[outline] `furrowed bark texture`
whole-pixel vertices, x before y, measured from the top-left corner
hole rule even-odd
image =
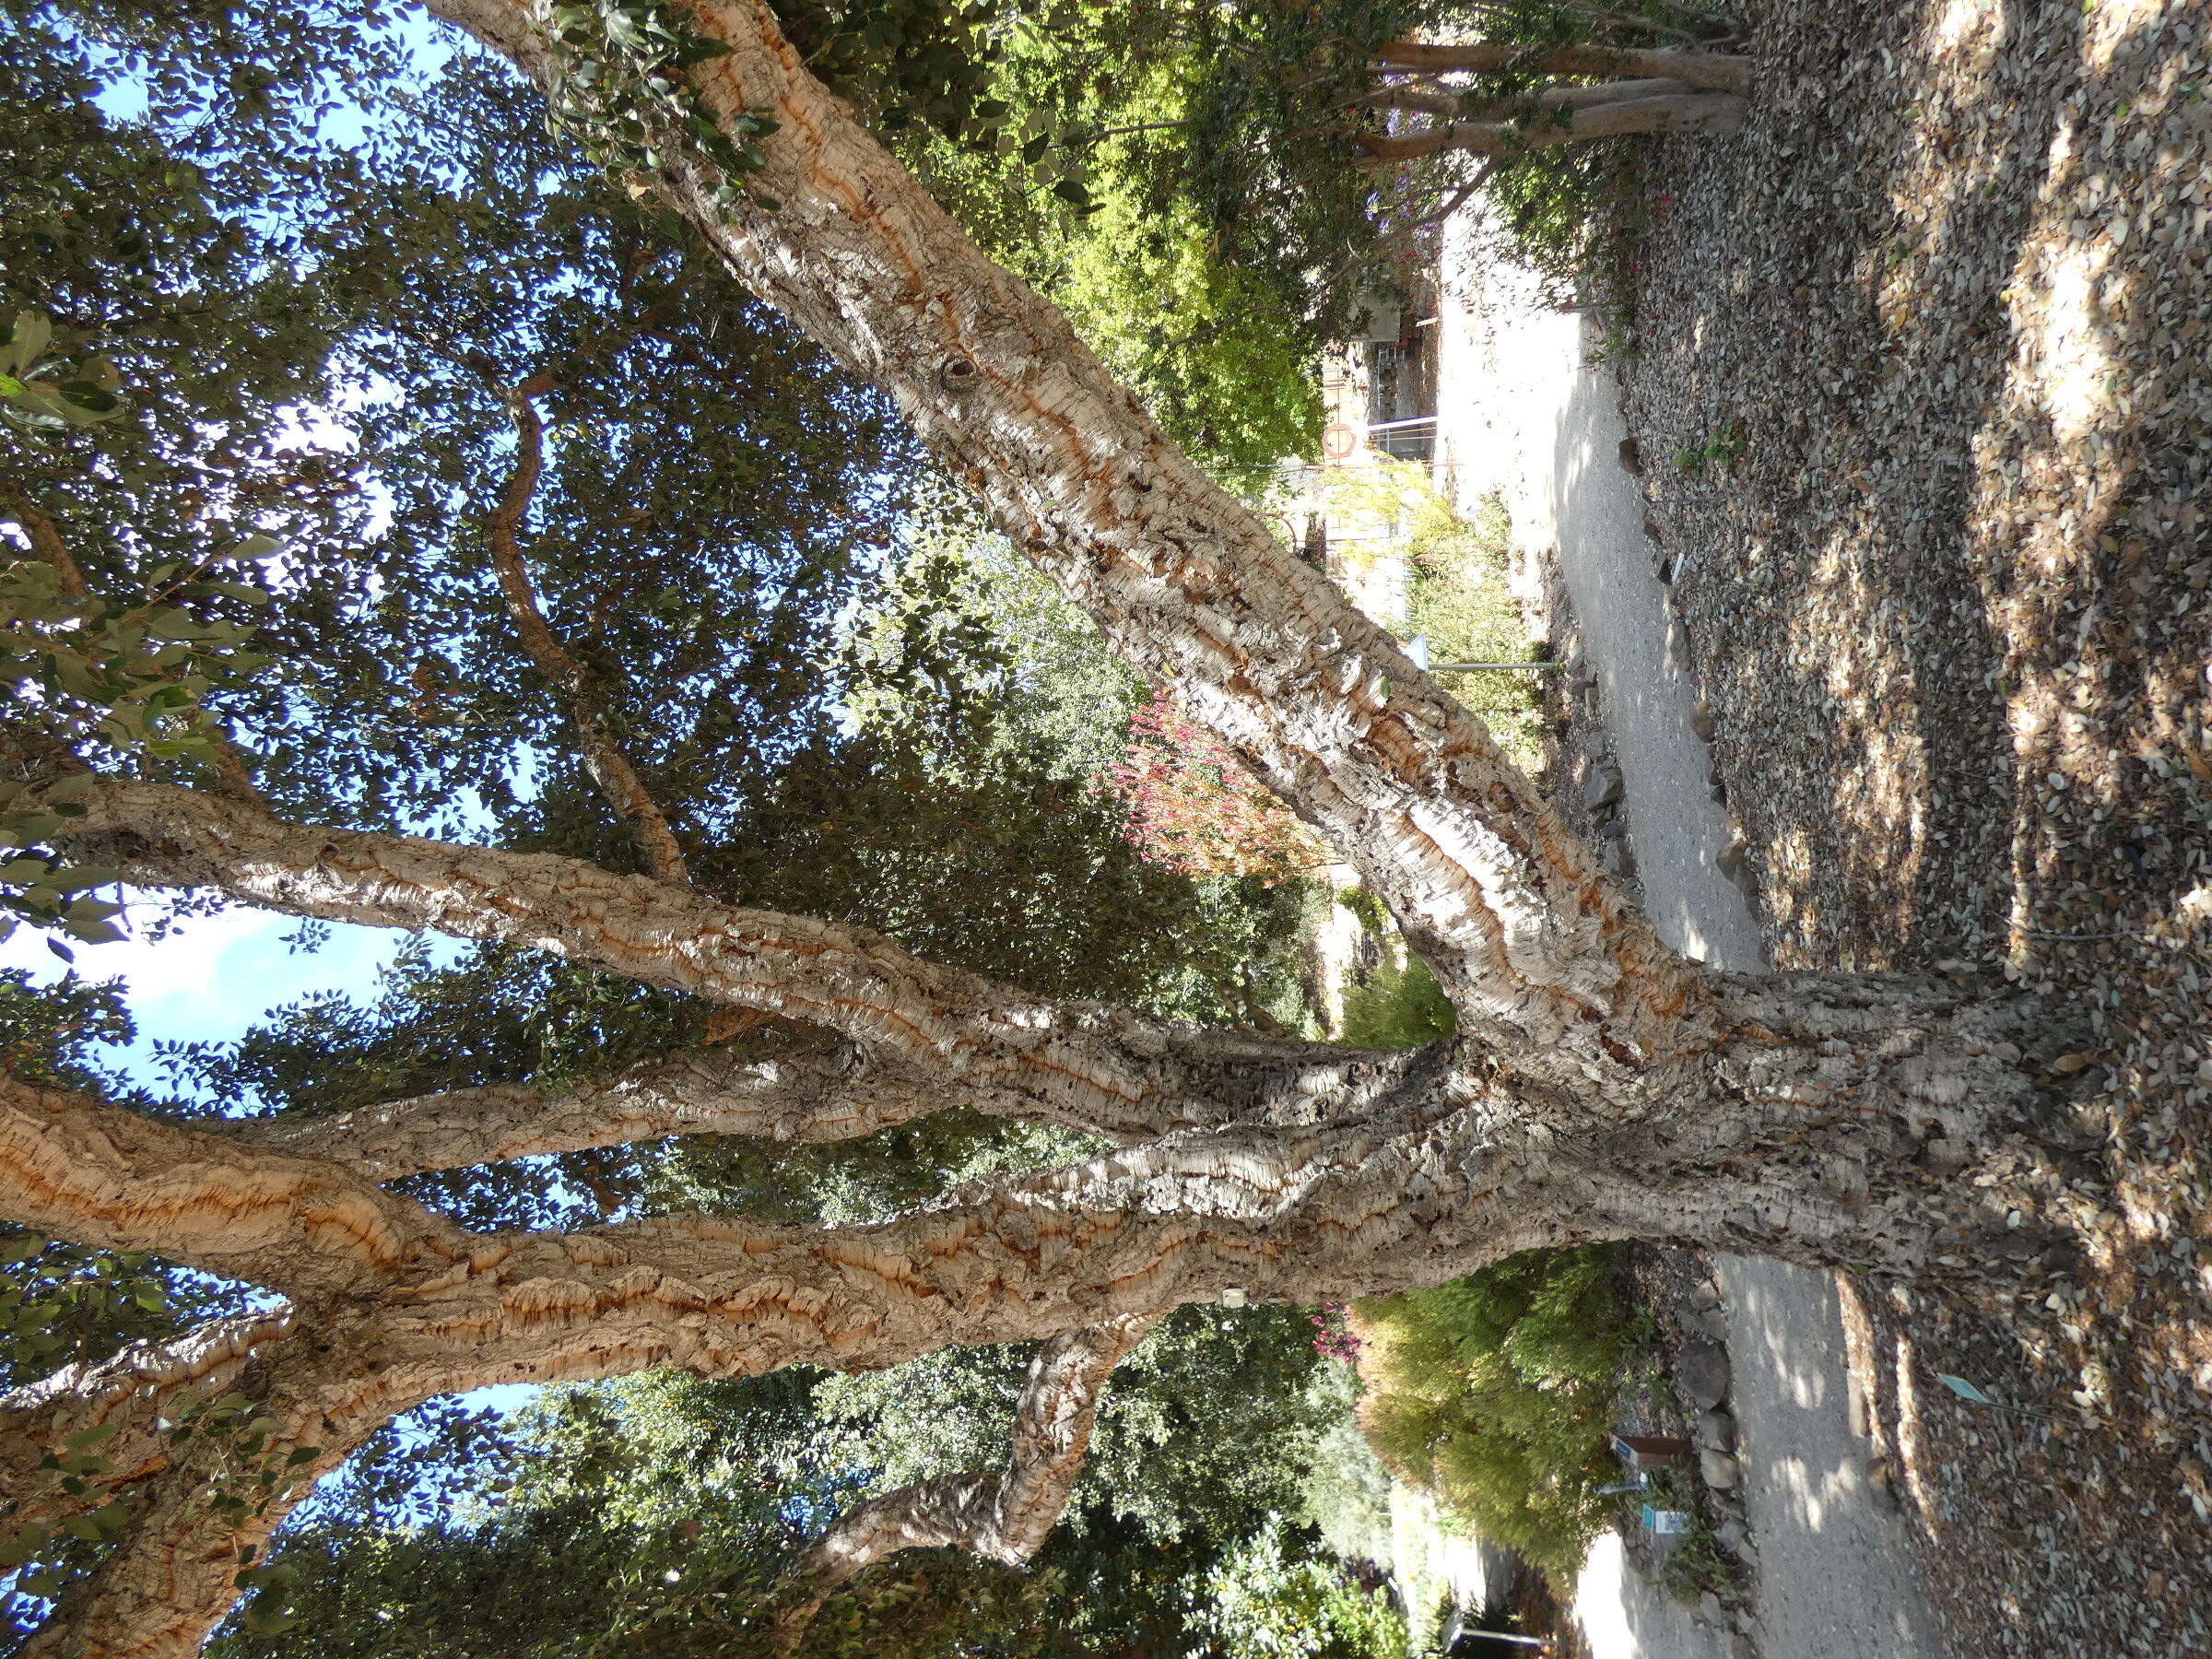
[[[713,171],[671,139],[657,186],[748,283],[855,371],[888,391],[937,458],[972,487],[1017,543],[1101,625],[1124,659],[1176,687],[1189,709],[1355,864],[1439,974],[1467,1030],[1533,1073],[1617,1083],[1651,1055],[1699,1040],[1702,978],[1665,948],[1474,717],[1409,660],[1400,643],[1275,540],[1260,519],[1188,463],[1041,297],[989,259],[804,67],[766,8],[751,0],[701,0],[690,8],[703,32],[731,50],[689,73],[706,106],[722,121],[766,108],[782,124],[747,184],[779,206],[716,205]],[[435,0],[431,6],[547,82],[559,73],[535,12],[520,0]]]
[[[843,1516],[794,1564],[786,1578],[794,1600],[780,1613],[779,1645],[794,1647],[826,1598],[869,1566],[908,1548],[956,1547],[1013,1567],[1023,1564],[1041,1547],[1063,1512],[1082,1469],[1102,1394],[1112,1371],[1157,1321],[1136,1316],[1059,1337],[1044,1345],[1032,1363],[1017,1407],[1008,1463],[1003,1470],[968,1472],[916,1483],[867,1501]]]
[[[37,1654],[182,1659],[228,1606],[241,1550],[258,1547],[311,1478],[391,1416],[433,1395],[495,1382],[598,1378],[664,1364],[728,1377],[794,1365],[883,1368],[947,1345],[1044,1340],[1006,1470],[892,1495],[825,1542],[813,1566],[830,1573],[914,1542],[959,1540],[1018,1559],[1064,1504],[1105,1373],[1147,1324],[1183,1303],[1241,1296],[1305,1305],[1440,1281],[1526,1249],[1630,1237],[1912,1275],[1949,1241],[2002,1221],[1956,1164],[2013,1124],[2028,1090],[2021,1008],[1908,980],[1720,976],[1668,953],[1471,715],[1168,443],[1040,298],[988,261],[811,77],[756,0],[690,0],[702,29],[731,50],[691,72],[718,119],[765,107],[782,122],[750,185],[782,206],[715,206],[713,172],[673,146],[654,184],[757,289],[900,400],[922,437],[1139,667],[1175,683],[1192,710],[1357,863],[1453,997],[1460,1037],[1390,1055],[1167,1025],[1117,1007],[1054,1003],[917,959],[869,932],[726,905],[679,884],[559,859],[287,823],[253,803],[109,779],[86,791],[71,848],[143,885],[204,888],[270,911],[526,945],[711,1001],[821,1027],[850,1046],[749,1059],[700,1053],[571,1089],[466,1088],[333,1118],[199,1128],[143,1119],[82,1095],[0,1077],[0,1177],[13,1216],[66,1239],[155,1254],[281,1290],[290,1307],[142,1347],[0,1400],[0,1463],[13,1504],[54,1518],[129,1495],[125,1537],[34,1641]],[[977,1183],[890,1221],[840,1228],[673,1216],[564,1234],[471,1234],[376,1182],[418,1170],[691,1131],[828,1139],[957,1103],[1080,1128],[1119,1145],[1080,1163]],[[1540,54],[1553,73],[1649,76],[1735,94],[1748,70],[1733,60],[1581,49]],[[525,0],[437,0],[436,7],[545,80],[559,71]],[[114,1420],[112,1465],[77,1495],[37,1482],[39,1448]],[[241,1457],[236,1437],[164,1430],[219,1390],[248,1400],[282,1465]],[[1524,64],[1521,49],[1404,48],[1436,71]]]
[[[825,1028],[916,1065],[948,1091],[944,1102],[1063,1124],[1116,1138],[1139,1139],[1206,1121],[1195,1114],[1311,1062],[1329,1070],[1346,1052],[1291,1041],[1176,1028],[1118,1007],[1053,1003],[967,973],[922,962],[869,931],[731,906],[652,877],[616,875],[582,861],[288,823],[253,806],[171,786],[104,781],[82,796],[88,815],[72,824],[69,841],[143,886],[206,888],[277,912],[527,945],[732,1006],[756,1008]]]
[[[449,1260],[466,1252],[465,1235],[451,1222],[326,1162],[254,1152],[223,1138],[156,1122],[74,1091],[38,1087],[0,1070],[0,1183],[9,1218],[63,1238],[115,1250],[156,1253],[190,1266],[302,1297],[354,1291],[427,1256]]]
[[[712,1049],[653,1061],[606,1078],[559,1089],[506,1083],[418,1096],[335,1114],[208,1121],[205,1129],[258,1148],[332,1160],[382,1182],[417,1173],[683,1135],[726,1134],[795,1144],[854,1139],[942,1109],[957,1096],[893,1059],[872,1059],[855,1046],[794,1041],[769,1055]]]
[[[1446,1278],[1525,1249],[1629,1236],[1912,1273],[1942,1233],[1977,1226],[1959,1187],[1914,1163],[1919,1135],[1972,1145],[2009,1063],[2000,1012],[1899,982],[1746,982],[1724,986],[1739,1031],[1711,1071],[1699,1110],[1668,1120],[1563,1115],[1463,1045],[1437,1044],[1368,1068],[1359,1107],[1334,1116],[1175,1134],[1059,1170],[1020,1174],[950,1194],[935,1207],[863,1228],[770,1226],[718,1218],[667,1218],[567,1234],[470,1235],[340,1165],[256,1149],[231,1136],[147,1122],[82,1096],[11,1085],[0,1127],[9,1174],[35,1195],[30,1219],[57,1232],[297,1287],[297,1310],[263,1324],[229,1325],[64,1379],[6,1405],[0,1465],[87,1422],[161,1401],[163,1379],[197,1378],[246,1394],[271,1423],[272,1455],[308,1447],[302,1480],[422,1398],[490,1383],[594,1378],[666,1363],[710,1375],[747,1375],[799,1363],[850,1370],[892,1365],[943,1346],[1058,1337],[1241,1291],[1253,1300],[1309,1304]],[[124,1488],[143,1490],[126,1539],[42,1641],[80,1641],[85,1654],[182,1655],[225,1609],[240,1548],[259,1544],[303,1487],[253,1488],[261,1508],[224,1512],[205,1500],[258,1478],[208,1436],[179,1458],[136,1417],[88,1507]]]

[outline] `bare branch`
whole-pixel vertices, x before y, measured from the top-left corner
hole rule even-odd
[[[1010,1566],[1022,1565],[1041,1547],[1064,1510],[1083,1465],[1104,1387],[1112,1371],[1157,1322],[1150,1316],[1134,1316],[1055,1338],[1045,1345],[1033,1361],[1017,1407],[1008,1463],[1003,1470],[958,1474],[919,1482],[870,1500],[843,1516],[794,1562],[784,1582],[795,1598],[778,1615],[778,1644],[794,1648],[826,1597],[874,1563],[907,1549],[954,1546]]]
[[[206,1130],[265,1150],[330,1159],[380,1182],[420,1172],[680,1135],[728,1135],[801,1143],[851,1140],[942,1109],[959,1097],[943,1076],[934,1088],[896,1059],[873,1058],[853,1047],[792,1041],[766,1056],[714,1048],[652,1061],[607,1077],[560,1089],[506,1083],[408,1098],[338,1113],[213,1121]]]
[[[1108,1005],[1056,1004],[968,973],[924,963],[868,931],[731,906],[652,877],[617,875],[580,860],[293,824],[245,806],[165,785],[103,780],[78,797],[88,815],[71,825],[70,843],[143,886],[206,888],[281,912],[378,926],[418,928],[540,948],[729,1006],[754,1008],[833,1030],[876,1052],[910,1061],[928,1086],[994,1114],[1030,1117],[1125,1140],[1243,1115],[1242,1107],[1290,1083],[1326,1088],[1346,1064],[1357,1068],[1372,1055],[1253,1034],[1192,1031]]]
[[[532,660],[562,694],[584,763],[617,815],[629,826],[653,873],[666,881],[688,885],[689,877],[684,856],[666,818],[610,731],[605,696],[596,676],[570,653],[547,623],[527,572],[517,536],[543,468],[543,425],[532,399],[553,382],[539,374],[510,391],[506,397],[517,437],[515,465],[500,502],[485,522],[494,568],[507,609]]]

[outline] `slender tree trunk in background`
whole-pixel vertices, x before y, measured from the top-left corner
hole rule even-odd
[[[237,1571],[312,1477],[393,1415],[442,1392],[677,1367],[709,1376],[889,1366],[947,1345],[1043,1340],[1006,1468],[897,1493],[848,1517],[800,1568],[801,1598],[895,1547],[958,1539],[1005,1559],[1027,1557],[1065,1502],[1106,1373],[1153,1321],[1191,1301],[1319,1302],[1441,1281],[1526,1249],[1631,1238],[1911,1276],[1971,1261],[1972,1234],[2003,1231],[2002,1188],[1955,1178],[1971,1159],[1995,1181],[2028,1145],[2032,1010],[1983,990],[1887,977],[1720,975],[1669,951],[1475,717],[1178,452],[1036,293],[990,262],[818,82],[754,0],[698,0],[694,17],[728,52],[690,72],[714,120],[766,109],[780,122],[751,196],[721,206],[713,168],[672,141],[650,181],[747,282],[900,403],[923,440],[1138,668],[1176,681],[1188,708],[1359,868],[1453,1001],[1457,1038],[1385,1053],[1171,1025],[1109,1005],[1063,1004],[917,959],[869,931],[731,906],[674,880],[613,874],[580,861],[286,822],[253,802],[107,778],[83,791],[71,849],[141,885],[205,890],[280,913],[510,942],[829,1034],[742,1052],[708,1049],[563,1090],[516,1084],[418,1097],[331,1119],[185,1127],[0,1075],[0,1181],[12,1216],[47,1233],[254,1281],[291,1299],[284,1312],[213,1325],[0,1398],[0,1462],[16,1512],[42,1525],[117,1513],[117,1546],[32,1642],[37,1655],[184,1659],[232,1600]],[[690,1131],[831,1140],[953,1105],[1088,1131],[1110,1149],[1063,1168],[1004,1176],[871,1226],[776,1226],[718,1217],[666,1217],[564,1234],[474,1234],[377,1182],[424,1169]],[[436,8],[544,81],[559,76],[536,8],[517,0],[437,0]],[[1549,53],[1556,73],[1630,73],[1737,91],[1743,71],[1691,53]],[[37,1479],[43,1450],[100,1423],[117,1425],[77,1493]],[[174,1435],[177,1417],[220,1389],[246,1402],[248,1431]]]
[[[1600,101],[1572,108],[1559,106],[1565,121],[1538,120],[1523,126],[1497,121],[1459,121],[1403,134],[1360,134],[1359,142],[1377,164],[1404,161],[1453,149],[1487,157],[1509,157],[1527,150],[1601,137],[1698,131],[1725,131],[1741,124],[1743,100],[1730,94],[1683,94]]]
[[[1687,51],[1579,46],[1554,48],[1493,43],[1459,45],[1394,42],[1381,48],[1376,60],[1384,66],[1433,74],[1508,69],[1587,76],[1642,76],[1668,78],[1716,91],[1742,94],[1750,90],[1752,62],[1741,57]]]

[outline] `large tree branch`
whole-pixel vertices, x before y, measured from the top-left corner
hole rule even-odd
[[[211,1321],[172,1338],[135,1342],[103,1362],[70,1365],[38,1382],[0,1394],[0,1486],[8,1526],[52,1524],[99,1507],[169,1467],[169,1447],[159,1426],[165,1413],[188,1395],[214,1396],[227,1391],[253,1352],[290,1334],[294,1320],[289,1309]],[[73,1492],[59,1473],[41,1465],[72,1436],[83,1437],[102,1467],[86,1472]]]
[[[243,805],[171,786],[104,780],[79,796],[88,812],[70,828],[71,841],[141,886],[208,888],[259,907],[326,920],[429,930],[541,948],[726,1006],[755,1008],[824,1027],[944,1079],[947,1105],[964,1099],[994,1114],[1030,1116],[1128,1140],[1200,1124],[1282,1082],[1336,1077],[1372,1055],[1243,1033],[1193,1031],[1106,1005],[1062,1005],[911,957],[879,934],[733,906],[651,877],[617,875],[580,860],[293,824]]]
[[[734,204],[717,199],[721,177],[675,130],[654,139],[666,161],[651,182],[749,283],[854,370],[889,391],[939,461],[973,487],[1018,546],[1100,622],[1123,657],[1155,678],[1173,678],[1187,707],[1352,861],[1438,972],[1468,1033],[1535,1063],[1600,1084],[1701,1035],[1700,975],[1665,948],[1477,721],[1411,662],[1399,642],[1273,538],[1263,521],[1182,456],[1039,295],[989,260],[809,73],[757,0],[698,0],[692,17],[728,53],[689,71],[708,112],[749,146],[743,113],[770,110],[782,129],[759,145],[767,161]],[[559,80],[556,57],[524,0],[432,0],[432,9],[468,29],[545,82]]]
[[[944,1108],[952,1099],[946,1077],[925,1078],[909,1065],[843,1045],[794,1040],[764,1055],[714,1048],[650,1061],[606,1077],[563,1088],[502,1083],[407,1098],[337,1113],[206,1121],[197,1127],[258,1148],[337,1162],[379,1182],[415,1173],[681,1135],[727,1135],[798,1144],[854,1139]]]
[[[517,439],[515,465],[500,500],[486,519],[487,536],[504,602],[526,652],[563,697],[585,766],[617,815],[629,826],[653,873],[665,880],[688,885],[689,877],[684,856],[668,822],[610,730],[606,701],[596,677],[569,652],[547,624],[528,575],[517,536],[543,468],[543,424],[533,403],[534,394],[550,386],[549,376],[535,376],[512,390],[506,396]]]
[[[1008,1460],[1003,1470],[966,1472],[918,1482],[865,1502],[841,1517],[794,1563],[785,1579],[792,1600],[779,1612],[779,1645],[794,1647],[826,1598],[869,1566],[908,1548],[954,1547],[1016,1567],[1032,1557],[1055,1525],[1079,1477],[1108,1377],[1157,1321],[1135,1315],[1053,1339],[1035,1357],[1018,1404]]]
[[[125,1511],[121,1535],[89,1576],[65,1592],[55,1614],[26,1644],[26,1659],[188,1659],[241,1593],[240,1575],[313,1483],[392,1418],[441,1391],[442,1373],[412,1368],[384,1347],[376,1313],[338,1311],[314,1327],[275,1333],[180,1386],[162,1380],[124,1401],[122,1433],[97,1445],[114,1467],[88,1477],[87,1505],[119,1501]],[[165,1346],[160,1358],[181,1355],[196,1340],[222,1340],[212,1329]]]
[[[217,1135],[160,1123],[72,1090],[36,1085],[0,1070],[0,1204],[9,1218],[84,1244],[164,1256],[178,1263],[304,1297],[357,1294],[401,1272],[466,1256],[469,1238],[450,1221],[331,1163],[255,1151]]]
[[[1754,64],[1750,59],[1716,53],[1657,49],[1629,49],[1596,46],[1548,47],[1495,43],[1453,45],[1394,41],[1381,48],[1376,55],[1380,65],[1435,74],[1510,69],[1524,72],[1608,77],[1630,76],[1670,78],[1713,90],[1743,94],[1749,90]]]
[[[413,1247],[356,1264],[354,1294],[303,1305],[294,1335],[210,1336],[213,1367],[268,1420],[274,1446],[301,1449],[310,1476],[389,1416],[431,1395],[495,1382],[595,1378],[667,1363],[708,1375],[751,1375],[792,1364],[877,1369],[949,1345],[1053,1338],[1239,1292],[1253,1300],[1334,1300],[1452,1277],[1525,1249],[1629,1237],[1908,1272],[1922,1268],[1938,1227],[1973,1225],[1982,1190],[1927,1175],[1911,1159],[1925,1122],[1960,1147],[2016,1100],[2017,1013],[1901,981],[1729,981],[1742,1023],[1737,1043],[1699,1085],[1700,1112],[1641,1119],[1566,1110],[1497,1076],[1464,1047],[1412,1051],[1364,1110],[1313,1124],[1256,1124],[1182,1136],[952,1194],[936,1207],[865,1227],[774,1226],[725,1218],[667,1218],[571,1234],[457,1235],[427,1224]],[[141,1437],[124,1442],[148,1488],[129,1542],[56,1627],[93,1655],[182,1656],[227,1603],[238,1547],[265,1537],[273,1516],[227,1517],[202,1501],[208,1485],[251,1478],[221,1445],[199,1445],[177,1468],[153,1469]],[[335,1166],[280,1157],[112,1112],[93,1124],[112,1144],[77,1148],[100,1165],[102,1241],[160,1249],[111,1218],[117,1171],[159,1196],[213,1187],[276,1195],[242,1214],[246,1232],[288,1231],[300,1250],[343,1265],[355,1245],[324,1238],[333,1212],[412,1208]],[[1055,1492],[1054,1456],[1037,1456],[1036,1474],[971,1498],[1005,1505],[1000,1538],[1018,1541]],[[54,1392],[105,1412],[131,1394],[125,1366]],[[21,1462],[0,1436],[0,1466]]]

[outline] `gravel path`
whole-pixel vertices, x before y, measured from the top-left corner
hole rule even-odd
[[[1506,496],[1522,547],[1556,547],[1590,667],[1596,673],[1624,786],[1626,818],[1648,910],[1665,939],[1688,953],[1736,969],[1765,966],[1759,930],[1743,894],[1722,868],[1732,829],[1704,784],[1709,758],[1691,724],[1698,698],[1644,533],[1645,500],[1619,460],[1624,429],[1612,376],[1586,369],[1583,319],[1539,309],[1528,283],[1484,263],[1464,229],[1448,258],[1440,382],[1450,390],[1441,416],[1446,473],[1464,505],[1494,491]],[[1853,1427],[1842,1322],[1831,1277],[1770,1262],[1727,1257],[1720,1261],[1746,1504],[1755,1559],[1753,1641],[1763,1659],[1940,1659],[1942,1653],[1903,1532],[1866,1477],[1867,1442]],[[1627,1566],[1616,1539],[1606,1539],[1584,1571],[1573,1610],[1597,1659],[1708,1659],[1753,1646],[1681,1607]]]

